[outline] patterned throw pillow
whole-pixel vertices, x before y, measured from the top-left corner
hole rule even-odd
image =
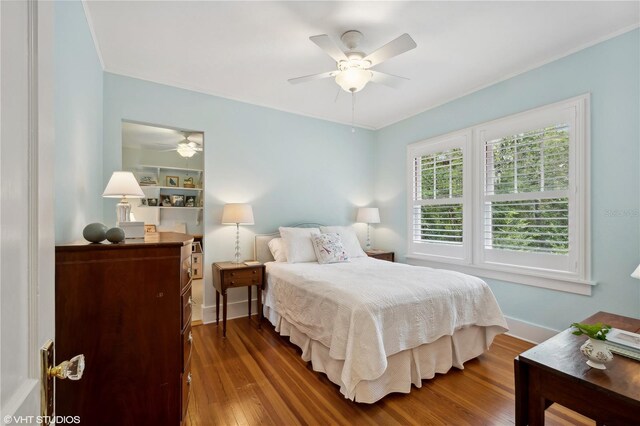
[[[311,236],[311,238],[316,255],[318,259],[318,263],[323,264],[332,263],[349,262],[349,258],[344,248],[340,235],[336,233],[326,233],[322,234],[315,234]]]

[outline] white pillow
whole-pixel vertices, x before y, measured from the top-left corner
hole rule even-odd
[[[320,233],[319,228],[300,228],[280,227],[279,229],[281,237],[283,241],[285,255],[288,263],[316,262],[317,258],[311,240],[311,235]]]
[[[282,238],[272,238],[268,243],[268,247],[270,251],[276,262],[287,262],[287,260],[284,249],[283,242]]]
[[[315,234],[311,236],[312,243],[319,263],[321,264],[334,263],[349,262],[349,257],[344,249],[340,235],[336,233],[325,233],[321,234]]]
[[[340,235],[345,250],[350,258],[365,257],[367,256],[361,246],[354,229],[350,226],[324,226],[320,227],[321,233],[336,233]]]

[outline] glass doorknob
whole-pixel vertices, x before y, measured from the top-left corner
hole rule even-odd
[[[64,361],[57,366],[50,369],[48,373],[49,377],[55,377],[61,379],[67,379],[75,381],[82,378],[85,365],[85,358],[83,354],[75,356],[68,361]]]

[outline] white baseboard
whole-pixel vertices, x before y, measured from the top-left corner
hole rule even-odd
[[[533,343],[538,344],[556,335],[559,331],[517,319],[505,316],[510,331],[504,334],[511,336]]]
[[[227,320],[236,318],[245,317],[248,315],[248,304],[246,300],[228,303],[227,304]],[[216,309],[215,305],[206,306],[202,305],[202,321],[204,324],[215,323],[216,317]],[[252,314],[257,313],[257,299],[252,299]],[[222,299],[220,302],[220,319],[222,319]]]

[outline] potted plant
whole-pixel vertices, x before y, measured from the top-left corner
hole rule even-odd
[[[573,335],[587,335],[589,339],[580,347],[582,353],[590,359],[586,362],[590,367],[603,370],[607,368],[603,365],[613,359],[613,355],[605,344],[606,338],[606,334],[611,330],[611,326],[600,323],[592,324],[574,323],[570,325],[574,328]]]

